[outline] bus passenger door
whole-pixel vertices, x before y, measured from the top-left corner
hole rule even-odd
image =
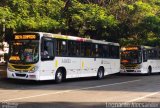
[[[40,68],[41,72],[40,70],[40,76],[39,74],[41,80],[46,79],[53,79],[54,77],[54,72],[53,74],[54,70],[53,67],[54,53],[54,43],[52,39],[50,38],[42,38],[41,47],[41,61]]]

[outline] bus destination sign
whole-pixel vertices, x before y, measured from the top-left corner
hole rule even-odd
[[[15,40],[34,40],[38,39],[37,35],[33,34],[15,34],[14,37]]]
[[[123,51],[128,50],[139,50],[139,48],[137,47],[123,47],[122,49]]]

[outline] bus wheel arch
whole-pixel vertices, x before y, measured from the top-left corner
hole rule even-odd
[[[66,69],[63,67],[59,67],[56,72],[55,77],[55,79],[56,83],[60,83],[64,80],[66,79]]]
[[[149,66],[147,71],[147,75],[151,75],[152,71],[152,67],[150,66]]]
[[[101,66],[98,68],[97,75],[97,79],[99,79],[99,80],[104,78],[104,74],[105,70],[103,66]]]

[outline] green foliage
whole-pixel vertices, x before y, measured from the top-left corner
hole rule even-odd
[[[72,6],[68,8],[69,9],[65,12],[65,16],[64,16],[67,20],[65,21],[67,21],[66,25],[68,29],[67,30],[67,31],[69,35],[71,30],[73,35],[84,36],[88,36],[88,35],[92,38],[99,39],[103,39],[103,36],[104,38],[106,33],[107,35],[107,28],[111,28],[115,26],[117,26],[118,22],[113,15],[109,15],[107,9],[99,6],[96,4],[91,4],[93,3],[87,4],[83,4],[79,2],[75,1],[76,2],[72,2]]]
[[[0,14],[4,18],[6,19],[6,24],[8,28],[14,28],[16,32],[17,31],[44,31],[48,32],[51,31],[53,32],[60,28],[61,12],[62,7],[64,6],[64,2],[63,1],[51,0],[12,0],[8,0],[5,5],[7,6],[0,7],[0,10],[2,10]]]
[[[2,26],[4,23],[7,28],[13,28],[15,32],[24,31],[37,31],[59,33],[84,37],[90,37],[95,39],[119,42],[123,45],[130,44],[140,44],[157,45],[159,44],[160,24],[160,0],[0,0],[0,29],[1,29],[0,33],[2,34]],[[2,20],[5,19],[5,22]]]

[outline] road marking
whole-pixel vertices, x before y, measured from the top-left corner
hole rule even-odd
[[[156,91],[158,92],[154,92],[141,97],[136,98],[129,101],[127,102],[133,102],[144,99],[145,98],[155,95],[159,93],[160,93],[160,91]]]
[[[124,84],[135,82],[140,81],[142,80],[131,80],[133,81],[128,81],[124,82],[116,83],[104,85],[94,86],[82,88],[70,90],[66,90],[57,92],[52,93],[54,92],[42,94],[30,96],[22,97],[18,98],[14,98],[5,100],[2,100],[2,102],[12,101],[25,99],[39,97],[43,96],[52,95],[58,94],[67,93],[75,91],[85,90],[89,89],[98,88],[110,86]]]

